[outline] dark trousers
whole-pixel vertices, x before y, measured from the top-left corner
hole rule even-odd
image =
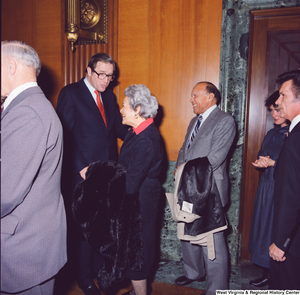
[[[286,260],[283,262],[278,262],[271,259],[271,280],[270,289],[277,290],[300,290],[300,258],[295,257],[286,252]]]
[[[91,285],[96,277],[101,265],[101,258],[99,254],[91,248],[87,241],[77,241],[76,244],[76,254],[77,276],[76,274],[78,286],[82,288]]]

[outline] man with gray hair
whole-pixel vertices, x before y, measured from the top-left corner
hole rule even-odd
[[[41,69],[40,60],[35,50],[25,43],[18,41],[2,41],[1,46],[1,96],[7,97],[4,103],[1,115],[1,215],[1,294],[15,293],[29,295],[44,294],[48,295],[53,294],[55,276],[67,261],[66,250],[66,221],[64,205],[60,190],[61,167],[62,157],[62,127],[53,107],[37,84],[37,77]]]

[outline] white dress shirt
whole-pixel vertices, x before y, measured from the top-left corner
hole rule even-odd
[[[37,82],[28,82],[14,89],[7,97],[4,102],[3,109],[4,111],[16,96],[17,97],[20,93],[29,88],[33,87],[38,86]]]
[[[289,128],[289,132],[291,132],[294,127],[300,122],[300,114],[296,116],[292,121]]]
[[[86,77],[84,79],[84,83],[85,83],[93,98],[97,106],[98,106],[97,101],[97,96],[95,92],[96,89],[89,83]],[[102,92],[99,92],[101,101],[102,105],[103,103],[101,93]]]

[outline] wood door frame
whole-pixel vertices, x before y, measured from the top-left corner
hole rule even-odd
[[[259,10],[251,11],[250,20],[249,54],[248,67],[247,96],[244,146],[241,195],[240,219],[241,247],[241,260],[250,260],[250,253],[248,249],[249,238],[253,208],[257,186],[259,181],[259,173],[251,164],[256,158],[265,135],[266,119],[266,109],[264,106],[264,99],[268,94],[268,70],[267,47],[267,33],[270,31],[299,30],[300,26],[300,7],[294,7],[290,8],[286,8]]]

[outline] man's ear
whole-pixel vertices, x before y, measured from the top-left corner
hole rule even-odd
[[[209,93],[209,99],[210,101],[215,100],[215,97],[213,93]]]
[[[89,67],[87,67],[87,72],[88,76],[91,76],[92,74],[92,69]]]
[[[14,75],[16,73],[18,65],[16,61],[14,61],[16,60],[12,58],[8,58],[8,67],[10,75]]]

